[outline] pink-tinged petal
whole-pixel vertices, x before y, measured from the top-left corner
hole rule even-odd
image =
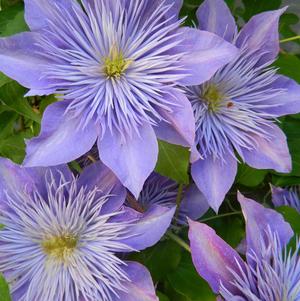
[[[228,154],[224,154],[225,162],[220,159],[215,158],[211,155],[207,156],[205,159],[201,159],[196,162],[192,164],[191,171],[192,176],[196,184],[207,200],[208,203],[217,213],[220,206],[224,199],[226,194],[229,190],[234,182],[235,177],[237,172],[237,161],[229,152]]]
[[[235,58],[239,54],[239,50],[235,46],[221,38],[217,35],[209,32],[187,27],[183,27],[178,30],[181,35],[184,39],[180,45],[175,48],[175,51],[182,53],[186,52],[186,55],[182,56],[181,62],[185,70],[184,73],[188,75],[181,80],[180,83],[184,85],[198,85],[210,79],[214,75],[216,71],[224,66]]]
[[[249,166],[259,169],[273,169],[279,172],[285,173],[289,173],[291,171],[292,167],[291,157],[289,151],[285,134],[283,132],[278,126],[274,125],[267,128],[268,133],[272,135],[270,139],[266,140],[258,136],[255,137],[256,144],[256,148],[252,150],[244,149],[241,150],[241,156]]]
[[[105,166],[102,162],[98,161],[99,162],[94,163],[85,168],[81,174],[78,180],[78,186],[86,187],[87,189],[92,190],[95,188],[99,189],[98,197],[108,196],[107,202],[104,205],[101,210],[101,214],[106,214],[118,210],[122,206],[125,201],[126,195],[126,190],[115,175],[112,172],[109,168]]]
[[[26,150],[27,154],[23,164],[28,167],[37,166],[51,166],[69,162],[78,158],[90,150],[96,141],[98,135],[96,126],[92,121],[83,128],[79,128],[80,118],[72,118],[69,113],[65,113],[69,102],[63,101],[59,101],[47,107],[42,120],[41,132],[39,136],[28,141]]]
[[[239,33],[238,38],[236,44],[238,47],[242,47],[242,45],[247,45],[247,47],[250,51],[257,50],[264,55],[260,61],[261,64],[274,60],[277,56],[279,52],[279,35],[278,28],[280,16],[285,12],[286,8],[283,8],[278,10],[272,11],[264,12],[252,17]]]
[[[291,114],[295,114],[300,112],[300,85],[293,80],[287,77],[280,75],[279,74],[277,80],[270,86],[274,89],[281,89],[285,92],[273,98],[268,99],[265,103],[266,107],[263,111],[268,113],[274,115],[274,117],[278,117]]]
[[[194,144],[195,134],[195,123],[194,116],[191,104],[185,95],[177,90],[174,89],[170,91],[170,93],[165,95],[166,100],[170,102],[169,108],[173,111],[169,112],[165,110],[159,110],[161,115],[166,121],[161,121],[154,129],[158,138],[166,141],[170,143],[175,144],[186,146],[191,146]]]
[[[36,33],[28,33],[21,33],[11,37],[5,38],[0,38],[0,71],[17,81],[22,85],[30,89],[41,90],[48,89],[51,82],[43,77],[43,72],[49,62],[39,54],[39,48],[36,44],[40,36]]]
[[[224,0],[205,0],[200,6],[197,11],[197,17],[199,24],[199,29],[204,30],[214,33],[223,38],[229,42],[232,42],[234,37],[237,32],[237,29],[234,18],[232,15],[230,10],[226,4]]]
[[[169,208],[157,205],[153,205],[144,213],[140,213],[130,208],[125,208],[125,211],[123,215],[116,218],[115,221],[132,221],[132,225],[128,229],[128,238],[124,239],[122,242],[136,250],[142,250],[151,246],[157,243],[165,233],[169,227],[176,210],[176,206]]]
[[[244,263],[237,252],[218,236],[214,230],[205,224],[189,220],[189,237],[193,262],[197,271],[209,284],[214,292],[218,294],[221,283],[232,292],[236,292],[236,288],[229,283],[234,279],[232,274],[229,269],[234,271],[239,274],[239,264],[243,269]]]
[[[126,261],[127,266],[123,267],[123,269],[127,275],[130,280],[125,285],[127,292],[118,292],[119,297],[114,299],[114,301],[160,301],[156,295],[155,288],[150,274],[148,270],[144,266],[139,263],[135,262],[130,262]]]
[[[156,136],[153,129],[150,125],[146,124],[139,128],[139,136],[137,135],[130,137],[121,136],[118,132],[113,133],[109,130],[106,130],[102,138],[98,138],[98,143],[99,153],[101,161],[111,169],[116,175],[125,187],[129,189],[137,199],[145,181],[153,170],[157,161],[158,153],[158,145]]]
[[[72,174],[67,165],[56,166],[51,168],[25,168],[14,163],[8,159],[0,158],[0,207],[4,208],[6,199],[6,193],[10,194],[14,194],[16,192],[23,192],[25,191],[30,194],[34,192],[37,192],[44,197],[48,196],[47,195],[46,186],[46,177],[50,177],[50,173],[58,183],[62,175],[67,181],[72,179]]]
[[[285,199],[289,197],[289,190],[281,188],[282,187],[276,187],[272,185],[271,184],[272,200],[272,201],[275,207],[278,207],[286,205]]]
[[[30,28],[30,29],[34,31],[39,30],[47,26],[49,20],[53,19],[55,10],[64,8],[71,12],[71,8],[75,3],[75,1],[71,0],[24,0],[25,8],[25,18],[26,22]]]
[[[210,206],[209,205],[206,199],[202,193],[199,190],[196,185],[192,184],[187,190],[184,195],[182,202],[181,202],[179,211],[180,213],[185,215],[191,219],[194,220],[198,219],[204,215],[208,210]]]
[[[247,252],[248,254],[252,249],[258,257],[261,252],[261,237],[266,237],[267,232],[269,228],[272,233],[277,233],[282,246],[285,246],[289,241],[293,235],[293,231],[290,225],[286,222],[281,214],[272,209],[266,208],[260,204],[250,199],[244,197],[242,194],[238,193],[238,200],[241,205],[242,210],[246,223],[246,230]]]

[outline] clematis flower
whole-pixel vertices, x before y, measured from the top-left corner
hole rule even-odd
[[[129,194],[127,198],[127,205],[146,215],[153,210],[156,206],[160,206],[164,208],[172,208],[177,207],[176,203],[178,194],[179,185],[174,181],[158,174],[153,172],[146,181],[140,194],[138,199],[136,200]],[[202,193],[198,189],[195,185],[191,185],[188,187],[183,189],[181,197],[182,197],[178,210],[177,215],[173,217],[174,226],[179,225],[187,225],[187,217],[194,220],[198,219],[206,213],[209,208],[208,204]]]
[[[274,205],[274,206],[278,207],[283,206],[287,206],[291,207],[295,209],[300,213],[300,187],[298,186],[290,187],[289,189],[272,186],[271,185],[272,195],[272,201]]]
[[[170,225],[174,210],[157,217],[151,214],[144,218],[129,217],[123,218],[125,210],[124,204],[126,193],[125,189],[110,170],[100,163],[89,166],[80,176],[75,178],[65,165],[49,168],[22,168],[5,159],[0,159],[0,222],[4,227],[0,232],[0,271],[8,280],[14,301],[33,301],[37,300],[62,301],[94,301],[98,300],[109,301],[158,301],[150,275],[146,268],[138,263],[122,260],[120,254],[126,253],[147,248],[158,241]]]
[[[235,57],[237,53],[237,48],[213,33],[187,28],[180,28],[181,20],[177,20],[182,0],[114,0],[82,0],[81,5],[75,0],[25,0],[25,19],[32,32],[22,33],[12,37],[0,39],[0,70],[31,90],[27,95],[42,95],[52,93],[62,94],[63,100],[50,105],[44,113],[40,136],[27,142],[27,154],[24,165],[28,167],[41,166],[52,166],[72,161],[90,150],[97,141],[101,161],[111,169],[128,189],[137,197],[146,179],[153,170],[157,160],[158,149],[157,138],[190,147],[194,141],[194,131],[193,113],[189,102],[180,88],[184,85],[199,84],[207,80],[219,69]]]
[[[239,199],[246,222],[246,243],[247,249],[245,262],[238,253],[219,237],[212,228],[204,224],[191,221],[190,224],[189,236],[191,243],[191,251],[194,264],[198,272],[209,284],[214,292],[221,295],[217,300],[234,301],[272,301],[281,300],[292,301],[299,300],[300,296],[300,260],[299,256],[300,244],[298,241],[294,253],[286,250],[286,245],[293,235],[293,232],[289,224],[284,221],[282,216],[274,210],[265,208],[256,202],[239,195]]]
[[[191,173],[195,182],[207,199],[211,207],[217,212],[226,194],[232,185],[236,175],[238,158],[257,169],[273,169],[279,172],[288,173],[291,169],[291,159],[288,148],[285,135],[275,123],[276,119],[281,116],[300,112],[300,86],[294,81],[284,76],[276,74],[276,69],[271,66],[279,53],[279,42],[278,25],[279,19],[285,8],[279,10],[265,12],[252,17],[239,33],[233,16],[223,0],[207,0],[198,8],[197,15],[200,29],[209,31],[217,34],[240,49],[240,54],[225,66],[219,69],[211,79],[200,85],[195,85],[187,88],[187,95],[192,105],[196,121],[196,137],[193,152]]]

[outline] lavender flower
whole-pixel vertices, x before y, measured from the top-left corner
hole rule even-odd
[[[159,240],[170,224],[173,212],[167,216],[157,218],[153,215],[141,219],[124,215],[125,190],[111,171],[100,163],[89,167],[76,179],[65,165],[51,168],[21,168],[5,159],[0,159],[0,166],[0,223],[5,226],[0,232],[0,272],[4,274],[10,285],[13,301],[55,300],[60,301],[94,301],[98,300],[109,301],[158,301],[149,273],[141,264],[120,260],[118,254],[148,247]],[[152,231],[153,226],[158,227],[158,231]]]
[[[289,224],[285,222],[281,215],[274,210],[265,208],[261,205],[251,200],[239,195],[239,201],[242,207],[246,223],[246,262],[229,245],[216,235],[215,231],[206,225],[190,221],[190,227],[189,236],[191,243],[191,250],[194,264],[199,274],[206,279],[215,293],[219,293],[222,297],[217,300],[236,301],[275,301],[280,300],[293,301],[300,300],[300,260],[299,256],[300,248],[300,244],[298,241],[294,252],[285,249],[288,242],[293,235],[293,232]]]
[[[193,149],[192,167],[191,171],[194,180],[207,199],[212,208],[217,212],[227,192],[233,184],[237,170],[237,155],[250,166],[259,169],[274,169],[279,172],[289,172],[291,168],[291,160],[285,135],[274,122],[279,116],[300,112],[300,86],[294,81],[284,76],[276,74],[276,69],[271,66],[279,52],[278,24],[279,18],[286,8],[262,13],[253,17],[238,34],[234,18],[223,0],[207,0],[198,8],[197,15],[200,29],[207,30],[217,34],[238,47],[240,51],[239,55],[225,66],[219,69],[211,79],[201,85],[192,86],[186,89],[188,97],[193,107],[196,123],[196,137]]]
[[[289,188],[285,188],[285,189],[279,187],[271,186],[272,192],[272,199],[273,203],[276,207],[283,206],[287,206],[291,207],[295,209],[300,213],[300,186],[294,186]]]
[[[237,53],[237,48],[212,33],[188,28],[180,28],[181,21],[177,19],[182,0],[132,0],[83,0],[80,6],[76,0],[25,0],[25,18],[32,32],[19,34],[13,37],[0,39],[0,70],[30,89],[28,95],[42,95],[56,92],[65,99],[50,105],[44,113],[40,136],[27,142],[26,166],[51,166],[74,160],[90,150],[97,140],[101,161],[112,170],[126,187],[137,197],[142,188],[144,182],[153,170],[156,163],[158,150],[156,137],[177,144],[191,146],[194,141],[194,125],[192,108],[179,86],[199,84],[207,80],[219,69],[235,57]]]

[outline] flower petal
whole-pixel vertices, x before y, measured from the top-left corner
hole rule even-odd
[[[290,172],[292,167],[291,158],[288,147],[287,142],[285,135],[279,127],[275,125],[273,125],[267,129],[272,138],[269,140],[264,139],[258,136],[255,137],[256,143],[256,148],[252,150],[244,149],[241,150],[241,156],[247,164],[254,168],[261,169],[273,169],[279,172],[288,173]]]
[[[228,42],[232,42],[234,37],[237,32],[237,29],[234,18],[232,15],[230,10],[226,4],[224,0],[205,0],[200,6],[197,11],[197,17],[199,24],[199,29],[204,30],[214,33],[223,38]]]
[[[278,29],[279,19],[281,15],[286,11],[286,7],[281,9],[273,11],[269,11],[261,13],[252,17],[247,24],[243,27],[238,36],[236,44],[238,47],[242,47],[242,45],[247,45],[247,48],[252,51],[257,49],[263,56],[260,60],[261,64],[272,61],[276,58],[279,52],[279,34]]]
[[[34,31],[39,30],[47,26],[48,22],[54,17],[53,12],[58,8],[65,8],[70,11],[73,4],[74,6],[75,1],[69,0],[24,0],[25,8],[25,18],[26,22],[30,28],[30,29]]]
[[[184,73],[188,75],[179,82],[184,85],[195,85],[200,84],[210,79],[216,71],[234,59],[239,53],[238,49],[233,45],[224,40],[215,34],[209,32],[187,27],[179,28],[179,33],[184,39],[179,46],[175,47],[175,51],[186,54],[182,57],[181,62],[185,70]]]
[[[0,207],[4,208],[6,199],[6,193],[10,194],[17,192],[23,192],[25,191],[30,194],[34,192],[38,192],[41,196],[45,197],[47,196],[46,183],[46,176],[50,176],[47,173],[51,172],[52,175],[58,183],[62,175],[64,176],[67,181],[72,179],[72,174],[67,165],[56,166],[51,168],[25,168],[14,163],[8,159],[4,158],[0,158],[0,201],[1,199]]]
[[[42,123],[41,132],[39,136],[28,141],[26,150],[27,154],[24,163],[24,165],[28,167],[33,166],[52,166],[71,161],[79,157],[91,149],[97,138],[97,132],[96,125],[92,122],[82,129],[77,126],[80,122],[79,118],[73,118],[65,111],[69,103],[65,101],[59,101],[49,106],[44,113]]]
[[[295,114],[300,112],[300,85],[293,80],[287,77],[280,75],[279,74],[277,80],[273,83],[271,87],[275,89],[282,89],[286,92],[275,97],[271,98],[264,103],[267,107],[263,110],[266,112],[275,116],[273,117],[278,117],[290,114]]]
[[[286,222],[281,214],[272,209],[266,208],[260,204],[250,199],[246,198],[240,193],[238,193],[238,200],[241,205],[243,213],[246,223],[246,230],[247,252],[248,254],[252,249],[258,257],[261,253],[261,237],[266,237],[266,230],[270,229],[273,233],[277,232],[280,241],[283,247],[287,244],[293,235],[293,231],[290,225]]]
[[[224,162],[220,159],[215,158],[211,155],[192,164],[191,170],[192,176],[196,184],[200,190],[206,198],[209,205],[217,212],[227,193],[231,187],[234,181],[237,171],[237,162],[235,158],[233,158],[232,154],[229,153],[224,155],[224,158],[226,158],[226,162]]]
[[[214,230],[205,224],[189,220],[189,235],[192,258],[197,271],[209,284],[215,293],[219,292],[221,282],[228,289],[232,292],[236,291],[235,287],[231,285],[231,281],[235,279],[229,269],[230,269],[239,274],[238,262],[242,268],[244,264],[237,252],[218,236]]]
[[[210,206],[209,205],[206,199],[202,193],[199,190],[196,185],[191,185],[187,190],[184,195],[184,196],[180,205],[180,209],[179,210],[180,214],[183,214],[193,220],[199,219],[201,217],[207,212]]]
[[[43,77],[43,71],[49,62],[38,53],[39,49],[36,44],[39,38],[39,34],[26,32],[18,34],[11,37],[4,38],[0,38],[0,71],[17,81],[22,85],[28,88],[39,90],[49,89],[50,81]]]
[[[125,285],[128,291],[129,292],[118,292],[119,298],[114,299],[114,301],[119,301],[117,300],[126,301],[160,301],[156,295],[155,290],[151,276],[148,270],[144,266],[139,263],[135,262],[128,262],[127,260],[126,265],[123,269],[131,280],[127,283]]]
[[[108,166],[117,176],[125,187],[129,189],[137,199],[146,179],[154,169],[158,155],[158,143],[154,131],[150,125],[144,124],[139,131],[139,136],[127,137],[122,136],[117,132],[112,134],[110,130],[106,130],[102,138],[98,138],[98,145],[100,158],[104,164]]]
[[[191,146],[194,144],[195,134],[195,123],[193,110],[190,102],[184,94],[174,89],[169,93],[165,95],[165,99],[170,102],[169,108],[173,111],[169,112],[165,110],[159,110],[161,115],[166,121],[161,121],[154,129],[158,138],[166,141],[170,143],[175,144],[186,146]]]
[[[282,187],[276,187],[272,185],[271,184],[272,200],[272,201],[275,207],[285,206],[286,204],[285,200],[290,198],[289,197],[290,193],[289,190],[281,188]]]
[[[109,168],[105,166],[102,162],[99,161],[90,165],[84,169],[80,176],[78,180],[78,186],[88,187],[86,188],[92,191],[95,187],[99,190],[98,197],[105,196],[109,197],[107,201],[101,210],[101,214],[105,214],[110,213],[117,210],[122,206],[125,201],[126,195],[126,190],[115,175],[112,172]]]
[[[140,213],[130,208],[125,207],[125,211],[123,215],[116,218],[115,221],[132,221],[132,226],[128,230],[128,238],[124,239],[122,242],[136,250],[142,250],[151,246],[157,243],[165,233],[169,227],[176,210],[176,206],[169,208],[157,205],[153,205],[144,213]]]

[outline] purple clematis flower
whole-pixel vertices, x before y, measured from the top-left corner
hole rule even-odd
[[[238,33],[234,18],[223,0],[205,0],[198,10],[197,15],[200,29],[206,30],[217,34],[240,49],[240,54],[224,67],[218,70],[210,80],[201,85],[192,86],[187,88],[187,95],[193,107],[196,123],[196,140],[193,148],[191,173],[195,182],[207,199],[211,207],[217,212],[224,199],[225,195],[233,184],[237,171],[237,155],[250,166],[259,169],[274,169],[279,172],[285,173],[291,171],[291,159],[288,148],[285,135],[274,122],[277,118],[281,116],[300,112],[300,86],[294,81],[284,76],[276,74],[276,70],[271,65],[277,57],[279,49],[279,42],[278,25],[279,19],[285,8],[256,15]]]
[[[114,174],[100,162],[85,169],[79,177],[74,177],[66,165],[49,168],[22,168],[5,159],[0,159],[0,222],[4,227],[0,232],[0,272],[4,274],[10,285],[13,301],[41,300],[74,301],[93,301],[97,300],[110,301],[158,301],[150,275],[146,268],[137,263],[121,260],[119,254],[147,248],[158,241],[170,225],[174,210],[164,209],[155,215],[150,212],[147,217],[125,216],[126,208],[124,204],[126,191]]]
[[[194,264],[198,272],[209,284],[214,292],[221,295],[217,300],[236,301],[274,301],[278,300],[295,301],[300,299],[300,260],[299,255],[300,247],[300,243],[298,242],[294,253],[288,252],[285,248],[287,244],[293,235],[293,232],[289,224],[285,222],[282,216],[274,210],[265,208],[256,202],[239,195],[239,199],[246,222],[246,262],[240,257],[238,253],[218,236],[213,229],[206,225],[201,223],[190,221],[190,225],[189,236],[191,244],[191,251]]]
[[[127,198],[127,205],[146,215],[153,210],[156,206],[160,206],[164,208],[176,208],[177,204],[176,204],[179,186],[176,182],[172,180],[153,172],[146,181],[140,194],[138,200],[136,200],[129,194]],[[187,217],[194,220],[198,219],[206,213],[209,208],[209,206],[205,198],[195,185],[192,185],[182,190],[182,200],[178,209],[177,216],[173,217],[174,226],[179,225],[187,225]]]
[[[25,0],[25,18],[31,31],[7,38],[0,39],[0,70],[30,89],[28,95],[41,95],[55,93],[62,95],[63,99],[49,106],[43,117],[40,136],[27,142],[27,154],[24,165],[28,167],[39,166],[52,166],[72,161],[87,152],[97,142],[101,161],[113,171],[124,185],[137,197],[146,179],[153,170],[157,160],[158,149],[157,138],[186,146],[193,146],[195,130],[191,105],[181,89],[183,85],[199,84],[209,79],[218,69],[226,64],[237,55],[237,48],[213,33],[189,28],[180,28],[181,22],[177,17],[183,0],[82,0],[81,5],[75,0]]]
[[[286,206],[287,206],[291,207],[295,209],[300,213],[300,186],[295,186],[288,188],[290,189],[271,186],[272,194],[272,201],[275,207]]]

